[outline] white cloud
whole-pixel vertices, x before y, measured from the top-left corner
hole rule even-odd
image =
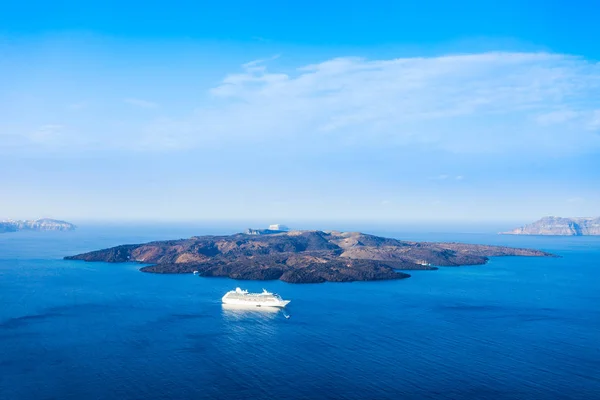
[[[158,104],[153,102],[141,99],[133,98],[128,98],[124,99],[124,102],[131,105],[142,108],[146,108],[150,109],[159,107],[158,106]]]
[[[407,147],[464,154],[573,153],[598,151],[600,145],[600,65],[581,58],[558,54],[493,52],[475,54],[374,60],[346,57],[298,67],[291,71],[270,71],[267,63],[276,57],[246,63],[239,72],[228,74],[211,89],[198,95],[198,104],[204,104],[192,113],[164,114],[158,119],[153,115],[131,117],[126,113],[115,122],[102,114],[80,117],[66,116],[71,132],[77,132],[77,140],[67,142],[68,147],[83,146],[88,143],[109,148],[132,148],[140,150],[175,151],[179,149],[202,149],[234,143],[264,149],[293,149],[301,152],[368,148],[391,152]],[[159,107],[158,103],[136,98],[124,98],[124,102],[132,106],[150,109]],[[18,130],[24,138],[27,128]]]
[[[542,53],[485,53],[479,54],[424,58],[410,58],[371,61],[357,58],[340,58],[299,68],[294,75],[269,72],[259,61],[246,64],[243,72],[227,75],[219,85],[211,90],[213,107],[199,109],[194,117],[182,123],[184,130],[163,126],[182,147],[199,146],[215,137],[238,140],[296,140],[316,146],[370,146],[389,147],[411,144],[432,147],[459,153],[477,152],[530,151],[575,151],[600,147],[600,137],[589,130],[598,118],[595,112],[600,106],[600,66],[577,57]]]
[[[563,123],[578,117],[580,116],[580,113],[576,112],[572,110],[564,109],[566,110],[562,110],[552,111],[538,115],[536,118],[537,122],[542,125],[551,125],[559,123]]]
[[[277,54],[265,59],[259,59],[248,62],[242,65],[242,69],[243,68],[247,70],[255,68],[258,68],[260,65],[279,58],[281,54]]]
[[[440,175],[433,177],[429,178],[432,180],[448,180],[453,178],[455,180],[460,181],[464,179],[464,176],[460,175],[457,175],[453,177],[451,175],[445,174],[440,174]]]

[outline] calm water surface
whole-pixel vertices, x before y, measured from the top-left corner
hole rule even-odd
[[[584,237],[564,238],[499,236],[491,234],[434,234],[370,230],[374,232],[404,239],[457,241],[539,248],[559,254],[563,258],[494,258],[488,265],[413,272],[410,279],[392,282],[298,285],[276,282],[247,282],[182,275],[163,276],[138,272],[138,265],[87,263],[60,260],[62,256],[119,244],[213,233],[231,233],[240,229],[221,227],[84,227],[74,232],[0,234],[0,399],[154,399],[205,398],[352,399],[445,398],[449,399],[600,398],[600,238]],[[281,312],[255,312],[224,310],[219,302],[222,294],[238,285],[251,290],[266,288],[292,300],[287,320]]]

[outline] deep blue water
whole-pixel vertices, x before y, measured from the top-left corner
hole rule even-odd
[[[477,234],[377,232],[405,239],[457,241],[539,248],[557,253],[563,258],[493,258],[488,265],[413,272],[411,278],[399,281],[296,285],[279,282],[244,282],[187,275],[164,276],[138,272],[138,266],[62,261],[62,256],[119,244],[235,231],[235,227],[84,227],[74,232],[0,234],[0,399],[166,399],[195,398],[354,399],[445,398],[449,399],[600,398],[600,237],[519,237]],[[254,291],[265,287],[291,299],[288,320],[280,313],[223,310],[219,298],[237,285]]]

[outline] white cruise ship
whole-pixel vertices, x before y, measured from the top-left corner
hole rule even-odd
[[[277,294],[269,292],[263,289],[263,293],[250,293],[246,290],[243,290],[238,287],[234,290],[228,292],[223,296],[222,301],[224,304],[233,305],[244,306],[267,307],[275,307],[284,308],[291,300],[284,300]]]

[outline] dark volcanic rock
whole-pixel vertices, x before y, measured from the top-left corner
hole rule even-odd
[[[111,248],[102,250],[94,251],[76,256],[78,260],[89,261],[97,261],[100,259],[105,262],[114,263],[119,263],[131,261],[131,251],[138,246],[135,245],[123,245]],[[66,259],[76,259],[67,257]]]
[[[411,276],[397,270],[414,270],[437,269],[430,265],[449,266],[484,264],[490,256],[552,256],[542,251],[494,246],[453,243],[423,243],[403,241],[354,232],[293,231],[266,235],[203,236],[186,239],[154,242],[136,245],[124,245],[64,258],[71,260],[98,261],[117,263],[130,261],[151,264],[140,269],[145,272],[160,273],[190,273],[196,271],[202,276],[254,280],[280,280],[292,283],[342,282],[376,280],[402,279]]]

